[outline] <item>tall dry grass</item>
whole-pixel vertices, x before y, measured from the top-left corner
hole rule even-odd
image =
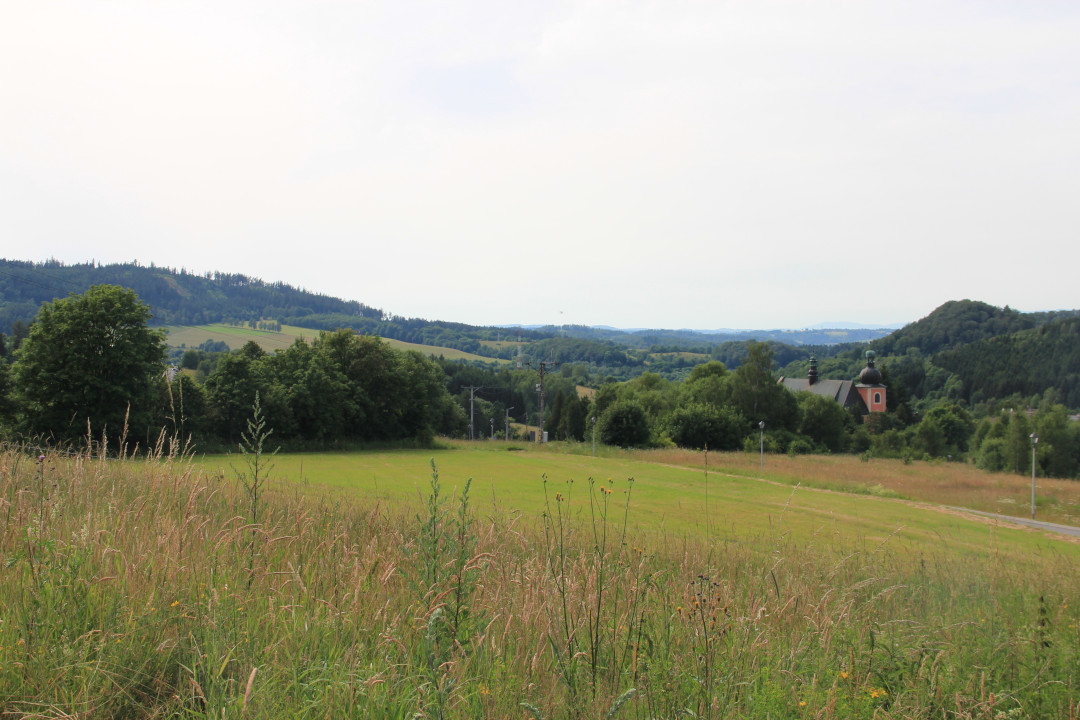
[[[995,556],[985,562],[934,554],[911,556],[897,548],[824,534],[798,542],[779,524],[767,535],[708,542],[702,537],[624,536],[624,514],[639,512],[627,481],[590,486],[551,478],[549,512],[538,520],[492,510],[474,513],[458,489],[443,489],[440,502],[408,508],[354,503],[342,496],[313,496],[269,478],[257,523],[249,522],[249,499],[237,478],[196,472],[185,457],[160,454],[123,459],[47,454],[42,462],[16,446],[0,452],[0,715],[7,717],[495,717],[924,718],[1074,717],[1080,689],[1074,562],[1050,551],[1021,565]],[[451,609],[473,620],[446,626]],[[570,520],[573,508],[584,509],[585,523]]]

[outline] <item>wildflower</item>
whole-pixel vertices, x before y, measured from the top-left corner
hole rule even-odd
[[[849,676],[849,674],[847,671],[843,671],[839,674],[841,678],[846,680]]]
[[[178,600],[171,603],[170,607],[175,607],[181,603]]]
[[[803,700],[798,703],[798,704],[800,708],[803,707],[805,707],[807,704],[808,703],[804,700]]]

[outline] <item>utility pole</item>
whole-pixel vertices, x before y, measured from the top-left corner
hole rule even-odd
[[[493,417],[488,419],[491,427],[491,440],[495,439],[494,423],[494,419]]]
[[[476,391],[483,389],[483,386],[468,386],[463,389],[467,389],[470,393],[470,434],[469,436],[470,440],[475,439],[474,424],[474,396]]]
[[[504,439],[508,441],[509,439],[509,410],[514,409],[514,407],[513,406],[505,408],[505,424]]]
[[[1032,489],[1031,512],[1031,517],[1033,521],[1035,518],[1036,494],[1036,448],[1039,438],[1038,433],[1032,433],[1030,437],[1032,444]]]
[[[549,363],[542,360],[539,364],[539,382],[536,387],[539,397],[539,434],[538,439],[540,443],[544,442],[544,377],[549,371],[549,367],[557,367],[562,363],[556,362]],[[532,363],[524,363],[528,366]]]

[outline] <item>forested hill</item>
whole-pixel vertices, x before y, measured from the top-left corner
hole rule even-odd
[[[891,385],[890,399],[911,397],[924,408],[944,400],[975,406],[1009,398],[1012,405],[1036,405],[1049,391],[1053,400],[1080,410],[1080,312],[1073,310],[1029,314],[970,300],[948,302],[920,320],[868,345],[819,348],[819,371],[823,377],[853,379],[864,364],[863,353],[868,347],[877,353],[879,366],[887,370]],[[781,373],[794,377],[804,377],[808,367],[805,357],[782,368]]]
[[[11,333],[15,323],[29,324],[36,316],[41,304],[73,293],[80,294],[95,285],[107,284],[128,287],[150,306],[154,325],[200,325],[223,322],[253,323],[267,321],[319,330],[350,328],[359,333],[460,350],[495,357],[508,357],[513,349],[495,347],[484,342],[505,339],[511,332],[504,328],[482,328],[454,322],[434,321],[394,316],[381,309],[296,288],[281,282],[271,283],[245,275],[216,272],[201,275],[137,262],[109,265],[92,263],[68,265],[55,261],[37,263],[0,259],[0,333]],[[535,330],[522,332],[527,340],[549,338],[553,334]],[[600,352],[615,347],[608,343]]]
[[[948,301],[929,315],[871,344],[878,355],[903,355],[913,347],[925,356],[995,337],[1008,335],[1042,325],[1057,319],[1077,316],[1076,310],[1046,313],[1022,313],[1008,307],[998,308],[983,302],[968,300]]]
[[[0,332],[8,332],[16,319],[27,323],[35,317],[41,304],[72,293],[83,293],[93,285],[108,284],[130,288],[152,308],[154,324],[178,324],[195,325],[230,320],[275,319],[283,322],[311,316],[330,315],[377,320],[383,316],[382,310],[353,301],[348,301],[295,288],[283,283],[270,283],[244,275],[215,272],[201,275],[138,263],[102,265],[92,263],[68,265],[55,261],[36,263],[2,259],[0,263]]]
[[[1017,394],[1024,396],[1041,394],[1050,386],[1059,393],[1059,400],[1072,408],[1080,407],[1080,317],[1053,321],[1036,328],[967,344],[938,354],[933,360],[936,365],[955,374],[962,382],[959,392],[964,400],[977,403],[987,398],[999,398]]]

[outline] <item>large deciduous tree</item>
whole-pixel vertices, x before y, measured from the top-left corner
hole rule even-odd
[[[133,291],[118,286],[98,285],[84,293],[44,304],[18,352],[13,369],[14,383],[22,408],[22,426],[28,432],[46,435],[61,441],[71,441],[86,435],[89,426],[94,434],[105,431],[115,439],[121,434],[126,420],[130,437],[156,438],[157,433],[150,427],[154,409],[154,383],[163,381],[165,351],[163,331],[149,328],[150,310]]]
[[[853,418],[841,405],[830,398],[820,396],[804,391],[796,395],[800,411],[799,433],[812,439],[816,445],[834,453],[843,451],[848,427]]]
[[[798,422],[798,407],[795,395],[779,385],[773,375],[773,350],[768,344],[751,342],[744,362],[737,368],[731,381],[731,401],[743,416],[755,425],[764,419],[767,428],[794,430]]]
[[[678,446],[699,449],[705,448],[722,451],[738,449],[742,444],[749,426],[745,418],[732,407],[726,406],[720,407],[698,403],[676,408],[669,420],[671,438]]]
[[[640,404],[635,401],[625,400],[620,400],[609,406],[600,419],[600,439],[604,444],[625,447],[639,447],[647,445],[651,434],[647,414]]]

